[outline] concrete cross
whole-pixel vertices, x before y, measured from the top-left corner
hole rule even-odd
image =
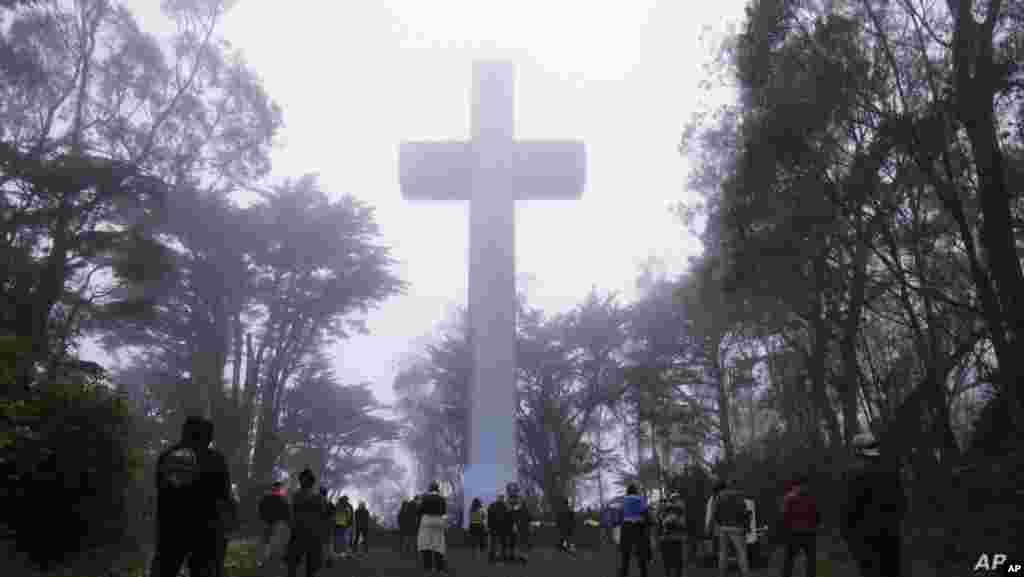
[[[585,181],[585,149],[583,143],[571,141],[514,141],[514,65],[506,62],[476,62],[474,68],[474,91],[472,103],[472,141],[402,142],[399,157],[401,192],[406,199],[445,200],[468,200],[470,216],[468,304],[473,363],[470,406],[469,457],[464,476],[465,518],[468,522],[469,503],[475,496],[488,503],[509,482],[517,480],[516,429],[517,384],[516,379],[516,307],[514,244],[514,200],[519,199],[576,199],[582,194]]]

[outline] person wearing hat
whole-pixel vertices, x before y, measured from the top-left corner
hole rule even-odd
[[[311,469],[306,468],[299,475],[300,489],[292,496],[291,509],[291,532],[288,559],[288,577],[296,577],[298,565],[304,561],[307,577],[314,577],[321,566],[323,549],[322,544],[324,519],[327,509],[327,503],[315,488],[316,479]]]
[[[438,575],[446,572],[445,563],[446,543],[445,538],[447,506],[446,500],[441,496],[438,482],[431,482],[429,486],[429,492],[423,496],[419,506],[418,513],[420,518],[417,542],[417,548],[421,553],[424,569],[429,574]]]
[[[898,577],[902,570],[901,547],[901,525],[906,509],[906,499],[901,478],[897,468],[886,462],[880,450],[880,443],[870,433],[861,433],[854,438],[852,444],[855,461],[847,475],[847,495],[840,512],[841,520],[841,532],[860,570],[862,577]]]
[[[684,565],[684,545],[686,538],[687,523],[684,500],[679,493],[674,493],[669,497],[668,502],[659,513],[658,520],[658,532],[665,570],[666,577],[682,577]]]

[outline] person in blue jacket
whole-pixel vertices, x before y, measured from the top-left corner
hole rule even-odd
[[[650,554],[650,529],[652,518],[648,503],[644,497],[639,494],[638,488],[631,483],[627,489],[622,505],[621,528],[619,548],[620,552],[620,562],[619,577],[628,577],[631,558],[635,552],[642,577],[647,577],[648,573]]]

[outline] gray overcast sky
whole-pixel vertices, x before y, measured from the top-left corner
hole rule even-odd
[[[409,203],[400,198],[396,151],[400,140],[467,138],[469,131],[469,99],[473,59],[505,58],[517,63],[517,137],[584,140],[588,151],[587,187],[580,201],[536,201],[517,204],[517,273],[533,276],[528,292],[531,303],[550,312],[570,308],[594,286],[632,297],[639,263],[654,254],[678,269],[699,247],[667,210],[672,203],[689,198],[684,186],[686,164],[676,151],[682,127],[704,94],[698,88],[713,40],[741,17],[744,0],[694,1],[425,0],[374,2],[241,0],[229,14],[222,32],[261,75],[271,96],[283,107],[286,126],[273,160],[276,178],[319,171],[322,185],[329,193],[351,193],[375,206],[384,238],[401,262],[400,275],[411,284],[407,295],[389,300],[368,318],[371,334],[346,341],[334,349],[338,373],[348,381],[372,381],[379,400],[391,401],[395,363],[457,305],[466,301],[468,217],[466,204]],[[131,0],[145,30],[169,30],[155,0]]]

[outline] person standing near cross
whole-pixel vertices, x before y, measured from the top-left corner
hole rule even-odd
[[[473,360],[470,407],[469,461],[464,474],[464,512],[475,497],[491,501],[506,483],[517,481],[515,412],[516,402],[516,363],[515,318],[517,306],[515,287],[514,232],[514,204],[516,199],[575,199],[581,196],[585,182],[585,147],[578,141],[514,141],[514,64],[506,62],[477,62],[474,66],[474,91],[472,103],[472,141],[402,142],[399,152],[400,187],[404,198],[418,200],[468,200],[470,205],[469,274],[469,321]]]

